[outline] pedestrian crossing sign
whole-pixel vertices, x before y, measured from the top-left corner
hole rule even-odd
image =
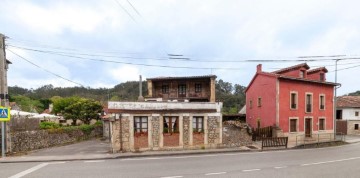
[[[10,119],[10,111],[9,113],[10,109],[5,107],[0,107],[0,121],[9,121]]]

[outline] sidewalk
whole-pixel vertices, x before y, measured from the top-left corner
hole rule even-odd
[[[58,147],[44,149],[31,152],[27,155],[23,156],[11,156],[4,158],[0,158],[0,163],[32,162],[42,162],[65,161],[90,160],[97,160],[110,159],[147,157],[164,156],[183,156],[187,155],[208,154],[230,153],[241,152],[254,152],[261,151],[261,149],[249,146],[251,148],[245,146],[236,148],[207,149],[203,150],[192,150],[170,151],[148,151],[136,153],[132,152],[118,153],[113,154],[109,152],[109,144],[106,142],[98,140],[90,140],[70,145]],[[350,143],[356,143],[360,142],[360,135],[355,135],[353,136],[347,135],[345,141],[345,142]]]

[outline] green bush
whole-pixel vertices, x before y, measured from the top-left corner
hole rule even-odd
[[[43,129],[56,129],[61,127],[61,125],[53,122],[41,122],[40,124],[40,128]]]
[[[87,134],[88,136],[95,127],[93,125],[89,125],[83,124],[84,125],[81,125],[80,124],[79,129],[83,131],[83,133]]]
[[[94,126],[102,126],[103,124],[103,122],[99,120],[95,122],[97,123],[94,124]]]

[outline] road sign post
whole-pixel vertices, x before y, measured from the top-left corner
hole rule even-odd
[[[5,107],[0,107],[0,114],[1,130],[2,133],[1,134],[2,139],[1,137],[1,143],[2,143],[1,145],[2,149],[1,147],[2,153],[2,158],[5,158],[5,151],[6,153],[5,148],[5,122],[10,120],[10,109]]]

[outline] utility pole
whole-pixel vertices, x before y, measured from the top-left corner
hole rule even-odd
[[[5,37],[4,35],[0,33],[0,102],[1,106],[6,107],[10,106],[9,105],[8,101],[9,97],[8,94],[7,77],[7,73],[8,65],[11,62],[6,59],[5,44]],[[5,152],[9,151],[10,147],[10,134],[9,125],[6,125],[4,120],[1,123],[1,129],[2,135],[1,133],[2,149],[1,147],[2,153],[2,154],[3,159],[5,156]]]
[[[336,138],[336,128],[337,112],[337,90],[338,86],[336,85],[335,85],[334,101],[334,118],[335,116],[334,121],[334,141]],[[338,84],[337,83],[337,62],[342,59],[336,59],[335,62],[335,84]]]

